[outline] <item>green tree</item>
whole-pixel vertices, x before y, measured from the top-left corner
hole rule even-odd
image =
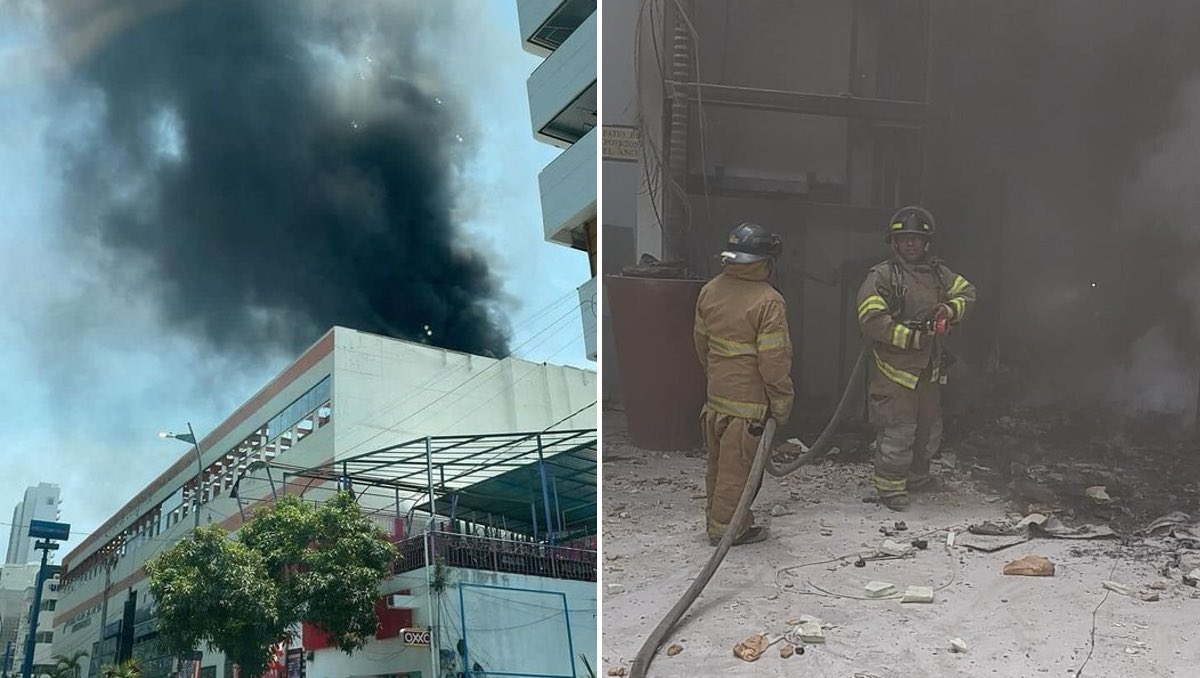
[[[101,673],[104,678],[141,678],[142,674],[141,665],[139,660],[135,658],[131,658],[124,661],[117,665],[107,665],[103,667]]]
[[[52,672],[49,674],[54,678],[79,678],[82,672],[81,659],[88,656],[88,652],[82,650],[78,650],[69,655],[56,654],[51,658],[54,663]]]
[[[266,670],[272,645],[288,639],[291,626],[306,621],[329,632],[333,643],[348,654],[362,647],[376,631],[377,619],[374,610],[379,580],[388,574],[397,552],[373,523],[362,514],[352,494],[343,491],[318,507],[291,496],[282,497],[272,506],[259,510],[233,540],[218,526],[203,527],[147,565],[151,592],[158,604],[160,641],[169,652],[184,657],[204,642],[220,650],[249,675],[257,675]]]

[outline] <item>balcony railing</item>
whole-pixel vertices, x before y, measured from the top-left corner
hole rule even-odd
[[[443,563],[447,566],[496,572],[581,581],[596,581],[597,571],[596,551],[591,550],[448,533],[434,532],[413,537],[397,543],[401,555],[393,574],[416,570],[430,563]]]

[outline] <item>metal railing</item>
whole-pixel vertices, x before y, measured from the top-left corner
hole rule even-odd
[[[566,547],[450,533],[433,532],[416,536],[396,543],[401,555],[394,570],[394,574],[416,570],[430,563],[443,563],[448,566],[488,571],[581,581],[597,581],[597,555],[595,551]]]

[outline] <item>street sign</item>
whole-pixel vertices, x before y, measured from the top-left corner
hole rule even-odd
[[[61,541],[65,541],[69,539],[70,529],[70,525],[65,523],[33,519],[30,523],[29,537],[34,538],[41,538]]]
[[[431,635],[429,629],[414,627],[401,629],[401,636],[404,644],[411,646],[422,646],[427,647],[431,645]]]

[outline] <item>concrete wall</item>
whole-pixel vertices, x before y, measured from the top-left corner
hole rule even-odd
[[[431,605],[425,570],[410,572],[391,578],[382,584],[381,593],[409,589],[414,597],[414,625],[429,628],[432,624],[442,629],[440,646],[446,659],[441,670],[463,670],[457,648],[465,627],[469,663],[479,662],[487,673],[528,673],[546,675],[571,675],[573,661],[575,675],[586,675],[580,655],[586,656],[591,666],[598,667],[596,642],[597,620],[597,591],[595,583],[450,568],[446,591]],[[349,656],[332,649],[317,650],[307,666],[307,678],[334,678],[420,671],[427,676],[432,672],[429,649],[421,647],[405,647],[400,639],[370,640],[364,650]],[[567,613],[561,613],[564,595]],[[570,630],[570,648],[567,641],[567,626]]]

